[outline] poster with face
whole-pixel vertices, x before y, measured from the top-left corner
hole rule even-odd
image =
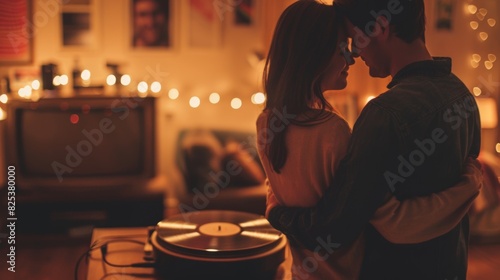
[[[165,0],[132,0],[132,19],[133,22],[132,47],[169,47],[170,45],[169,18],[170,20],[169,3],[171,1]]]

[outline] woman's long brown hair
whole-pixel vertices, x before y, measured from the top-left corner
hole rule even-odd
[[[320,3],[313,0],[300,0],[289,6],[281,15],[276,26],[263,73],[263,81],[267,99],[265,108],[269,113],[268,125],[267,130],[273,135],[268,135],[272,139],[267,139],[266,153],[275,173],[279,173],[286,161],[288,153],[285,140],[288,124],[307,125],[308,121],[315,120],[322,117],[325,109],[333,109],[322,94],[321,83],[324,74],[337,47],[338,39],[338,32],[341,23],[334,10],[333,6]],[[320,113],[310,117],[305,121],[300,121],[296,119],[282,119],[288,114],[297,116],[308,111],[311,107],[320,108]]]

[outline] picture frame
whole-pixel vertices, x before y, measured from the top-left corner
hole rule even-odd
[[[0,21],[0,65],[10,66],[17,65],[30,65],[33,61],[33,31],[32,2],[29,0],[12,1],[8,0],[0,0],[0,6],[3,10],[2,21]]]
[[[60,43],[63,50],[73,50],[77,51],[98,49],[99,45],[99,32],[100,28],[98,3],[94,0],[71,0],[73,1],[63,3],[60,13]]]
[[[172,47],[173,37],[172,29],[173,24],[172,19],[172,5],[170,0],[130,0],[130,16],[130,28],[131,32],[130,37],[130,44],[132,48],[141,49],[159,49]]]
[[[453,29],[453,18],[454,10],[456,9],[456,5],[455,0],[436,0],[435,5],[436,10],[435,27],[437,30],[450,31]]]

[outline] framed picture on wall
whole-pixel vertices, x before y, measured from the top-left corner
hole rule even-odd
[[[436,0],[436,19],[435,23],[436,29],[441,30],[452,30],[453,28],[453,20],[452,18],[454,10],[456,5],[455,0]]]
[[[240,0],[236,3],[238,3],[235,8],[235,24],[245,26],[252,25],[254,21],[254,5],[253,0]]]
[[[62,47],[66,48],[87,49],[96,49],[98,45],[99,29],[98,12],[96,0],[73,0],[71,1],[65,1],[62,6],[61,13],[61,39]]]
[[[33,26],[31,6],[31,1],[27,0],[12,1],[10,0],[0,0],[0,18],[3,18],[0,22],[0,65],[16,65],[31,64],[33,59]]]
[[[135,48],[154,48],[171,47],[171,25],[170,0],[131,0],[132,9],[132,24],[131,45]]]

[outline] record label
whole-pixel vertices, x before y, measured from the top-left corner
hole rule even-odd
[[[208,223],[200,226],[198,230],[200,233],[209,236],[221,237],[226,236],[230,236],[238,234],[241,230],[239,226],[231,223],[223,222],[211,222],[213,223]]]

